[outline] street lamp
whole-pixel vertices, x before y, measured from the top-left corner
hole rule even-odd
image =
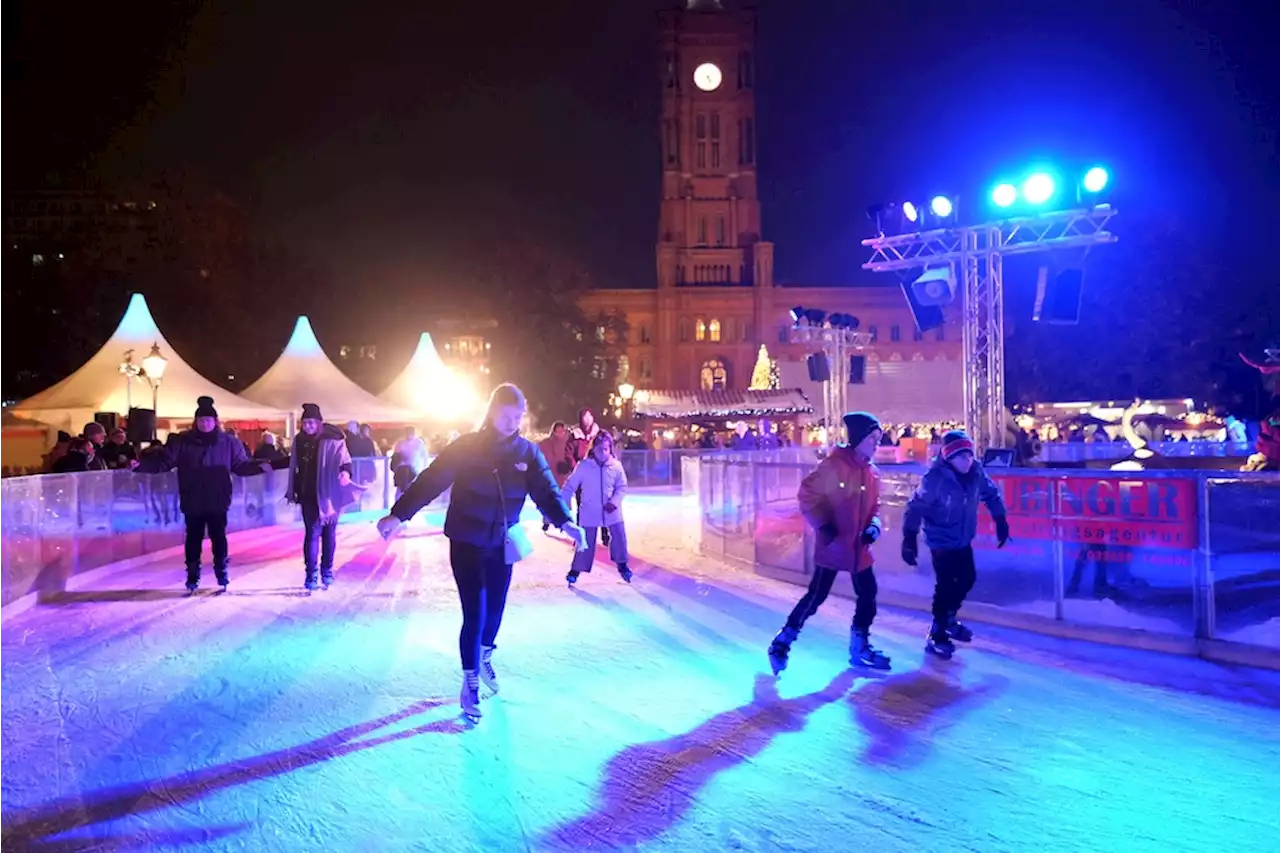
[[[632,416],[631,409],[631,403],[636,391],[635,386],[629,382],[623,382],[618,387],[618,393],[622,400],[623,404],[623,412],[629,422]]]
[[[166,370],[168,361],[161,353],[157,343],[153,343],[151,351],[142,361],[142,371],[151,386],[153,393],[153,411],[158,415],[158,390]]]

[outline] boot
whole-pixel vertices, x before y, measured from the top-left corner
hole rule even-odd
[[[959,622],[954,611],[950,614],[947,626],[946,631],[951,640],[967,643],[973,639],[973,631],[963,624]]]
[[[600,532],[601,538],[601,542],[604,547],[609,547],[611,540],[611,535],[607,527],[602,527]]]
[[[869,630],[856,628],[851,629],[850,648],[850,663],[878,670],[887,670],[891,668],[890,657],[873,647],[869,639]]]
[[[630,584],[632,580],[633,574],[625,562],[618,565],[618,571],[620,576],[626,583]]]
[[[195,593],[198,588],[201,574],[201,566],[197,563],[195,564],[188,564],[186,568],[186,589],[191,593]]]
[[[775,677],[786,669],[791,645],[798,638],[798,630],[788,626],[783,628],[774,638],[768,650],[768,655]]]
[[[579,578],[580,573],[576,570],[570,570],[566,576],[567,582],[571,589]]]
[[[499,691],[499,685],[496,673],[492,665],[492,657],[496,646],[482,646],[479,673],[479,677],[488,690],[496,695]]]
[[[312,591],[318,589],[317,574],[315,567],[307,567],[305,570],[305,574],[304,585],[307,590]]]
[[[956,648],[947,633],[946,627],[935,620],[931,625],[926,646],[926,652],[948,661],[954,655]]]
[[[326,590],[332,585],[334,578],[332,567],[322,567],[320,571],[320,579],[321,583]]]
[[[479,704],[479,682],[477,670],[463,670],[463,681],[460,694],[460,702],[462,714],[473,722],[478,720],[482,716]]]
[[[224,562],[222,565],[215,564],[214,570],[217,583],[221,588],[225,592],[229,584],[229,578],[227,566]]]

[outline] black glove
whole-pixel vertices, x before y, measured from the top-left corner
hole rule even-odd
[[[1006,516],[995,517],[996,534],[998,541],[998,548],[1002,548],[1006,545],[1010,538],[1010,529]]]
[[[861,538],[861,543],[868,546],[876,542],[880,535],[880,528],[875,525],[869,525],[863,532]]]
[[[828,543],[834,541],[838,535],[838,529],[835,523],[828,523],[821,526],[818,530],[821,542]]]
[[[904,563],[911,566],[917,566],[918,549],[917,533],[904,533],[901,554]]]

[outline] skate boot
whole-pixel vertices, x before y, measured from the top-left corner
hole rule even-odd
[[[323,566],[320,571],[320,580],[322,585],[325,590],[328,590],[333,583],[334,577],[332,567],[324,568]]]
[[[931,624],[926,646],[926,652],[945,660],[950,660],[956,651],[955,646],[948,634],[945,627],[940,625],[936,621]]]
[[[959,622],[955,612],[951,612],[946,629],[948,636],[954,641],[966,643],[970,642],[973,638],[973,631],[963,624]]]
[[[626,563],[618,564],[618,572],[623,581],[630,584],[632,580],[633,574]]]
[[[544,521],[542,525],[541,524],[541,529],[543,533],[547,533],[550,528],[550,523]]]
[[[317,573],[315,568],[308,567],[305,571],[304,587],[309,591],[313,591],[318,588]]]
[[[194,594],[198,590],[201,572],[200,564],[188,564],[186,568],[186,588],[190,594]]]
[[[768,650],[768,655],[773,672],[776,676],[786,669],[791,645],[798,638],[798,630],[788,626],[783,628],[774,638]]]
[[[478,721],[482,715],[479,705],[479,682],[477,670],[463,670],[463,681],[460,694],[460,702],[462,714],[472,722]]]
[[[226,563],[219,565],[215,564],[214,569],[216,581],[222,592],[225,592],[229,584],[229,577]]]
[[[570,570],[566,576],[566,581],[571,589],[576,583],[580,574],[577,570]]]
[[[480,679],[489,691],[496,695],[499,691],[499,685],[496,673],[492,665],[492,655],[497,646],[483,646],[481,652],[480,668],[478,674]]]
[[[869,639],[869,631],[855,628],[851,630],[850,649],[850,665],[862,666],[878,670],[889,670],[891,666],[890,657],[873,647]]]

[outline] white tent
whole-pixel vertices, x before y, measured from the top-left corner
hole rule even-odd
[[[867,358],[864,383],[850,385],[847,392],[847,404],[851,409],[869,411],[884,423],[897,424],[909,423],[928,424],[949,421],[964,421],[963,366],[960,361],[913,361],[875,360]],[[823,395],[820,383],[809,381],[805,361],[779,362],[780,379],[784,387],[801,387],[814,403],[813,421],[820,420]]]
[[[299,414],[303,403],[317,403],[328,421],[335,422],[353,420],[383,424],[408,424],[417,422],[419,418],[413,411],[382,401],[353,382],[325,355],[307,317],[303,315],[298,318],[292,335],[282,354],[264,375],[243,392],[244,397],[259,403]]]
[[[474,388],[443,363],[429,333],[423,333],[411,359],[395,380],[378,396],[387,403],[414,411],[425,421],[439,421],[451,423],[472,422],[479,419],[485,403]]]
[[[157,396],[157,419],[188,420],[192,419],[199,396],[211,396],[223,421],[277,421],[283,419],[285,411],[251,402],[209,382],[186,363],[160,332],[142,294],[133,294],[126,311],[114,333],[98,352],[73,374],[47,389],[15,405],[11,410],[17,415],[38,420],[75,433],[98,412],[112,412],[122,416],[127,415],[130,399],[136,408],[151,408],[152,392],[146,380],[134,378],[129,388],[119,367],[131,349],[133,363],[138,366],[156,344],[168,362]]]

